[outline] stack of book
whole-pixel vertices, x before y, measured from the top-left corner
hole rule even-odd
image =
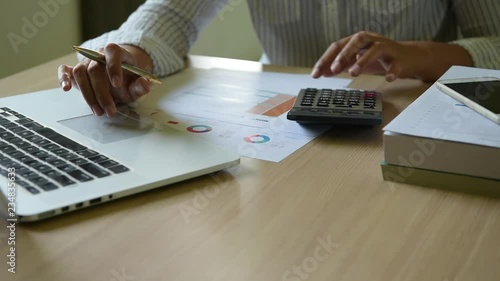
[[[448,189],[477,194],[500,196],[500,125],[495,123],[440,91],[434,84],[413,103],[384,128],[384,160],[381,164],[384,180],[438,188]],[[452,79],[474,77],[500,77],[500,71],[453,66],[441,79]]]

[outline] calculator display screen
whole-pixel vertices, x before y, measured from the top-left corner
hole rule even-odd
[[[489,80],[491,81],[471,82],[449,83],[445,84],[447,87],[475,102],[483,107],[496,114],[500,114],[500,80]]]

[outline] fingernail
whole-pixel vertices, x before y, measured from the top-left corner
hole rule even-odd
[[[358,64],[354,64],[349,70],[350,75],[354,76],[358,76],[360,71],[360,66]]]
[[[116,111],[114,107],[115,106],[106,106],[105,110],[108,117],[113,117],[115,115]]]
[[[92,106],[91,108],[95,115],[99,116],[103,115],[103,113],[101,107],[97,105]]]
[[[341,69],[341,65],[339,61],[335,60],[332,66],[331,65],[331,70],[333,74],[335,74],[340,73]]]
[[[69,83],[66,81],[62,81],[61,85],[64,90],[67,90],[69,86]]]
[[[319,75],[319,70],[318,68],[314,68],[311,73],[311,76],[314,77],[318,77]]]

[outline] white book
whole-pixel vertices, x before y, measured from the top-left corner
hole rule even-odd
[[[446,172],[500,180],[500,148],[496,148],[489,146],[477,145],[466,143],[449,141],[408,135],[398,134],[387,130],[384,134],[384,157],[386,163],[394,165]]]
[[[411,167],[496,179],[500,179],[500,126],[440,91],[434,84],[414,102],[384,128],[384,147],[385,161],[390,164]],[[487,76],[500,77],[500,71],[454,66],[441,78],[450,79]]]
[[[388,164],[384,162],[381,163],[382,172],[384,180],[389,181],[420,186],[455,191],[484,196],[500,197],[500,180],[491,179],[466,175],[424,169],[412,168]]]

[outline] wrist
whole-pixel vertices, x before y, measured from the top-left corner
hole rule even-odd
[[[436,72],[435,67],[436,63],[434,55],[431,48],[423,42],[415,41],[417,42],[403,42],[409,49],[408,53],[411,54],[410,57],[412,68],[411,76],[417,79],[424,81],[433,81]]]
[[[468,51],[462,47],[455,44],[433,42],[421,41],[414,42],[403,42],[412,49],[411,53],[414,54],[412,59],[414,66],[414,77],[426,81],[435,81],[445,73],[452,65],[473,66],[472,58]]]

